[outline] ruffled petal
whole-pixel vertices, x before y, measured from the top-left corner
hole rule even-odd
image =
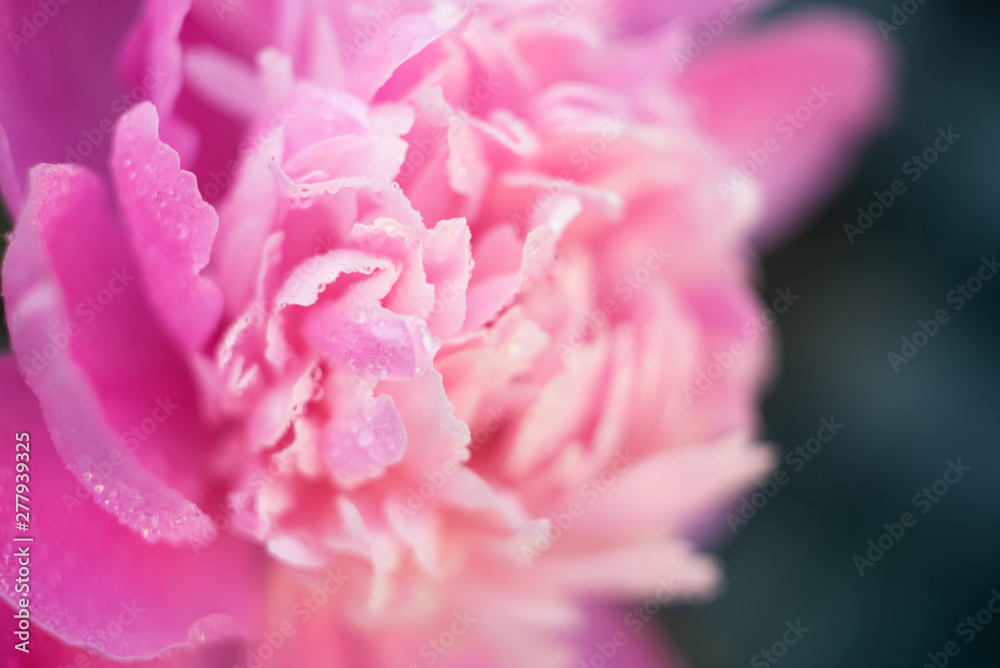
[[[85,495],[78,496],[78,482],[70,475],[51,440],[37,400],[20,376],[12,356],[0,357],[0,386],[4,387],[5,401],[0,404],[0,423],[26,436],[28,457],[27,530],[18,530],[13,522],[3,522],[3,553],[0,559],[0,590],[8,606],[16,607],[21,597],[28,597],[31,620],[66,643],[119,659],[149,659],[167,650],[247,633],[257,621],[258,606],[254,589],[244,586],[262,576],[259,550],[224,537],[196,551],[189,546],[152,545],[127,529]],[[14,508],[17,479],[13,456],[0,470],[0,498],[6,507]],[[29,553],[30,590],[17,590],[17,574],[25,548]],[[114,499],[104,498],[102,505],[114,504]],[[33,540],[14,542],[27,536]]]

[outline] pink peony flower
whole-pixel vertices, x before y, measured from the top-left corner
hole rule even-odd
[[[350,3],[249,0],[142,3],[53,2],[41,26],[32,2],[6,2],[0,20],[11,47],[0,56],[0,187],[17,220],[3,264],[3,290],[13,353],[0,359],[4,434],[28,433],[31,460],[20,470],[12,453],[0,465],[0,498],[12,509],[20,474],[30,476],[30,654],[15,653],[12,665],[107,665],[136,660],[150,666],[567,666],[613,650],[623,665],[664,665],[637,622],[607,605],[646,598],[659,604],[713,593],[721,576],[696,539],[729,500],[769,469],[770,451],[756,442],[756,404],[774,357],[755,291],[750,239],[771,240],[829,191],[887,108],[890,69],[873,27],[843,15],[809,13],[754,31],[735,23],[752,3],[563,1]],[[18,536],[27,535],[7,518],[0,590],[8,605],[20,610]]]

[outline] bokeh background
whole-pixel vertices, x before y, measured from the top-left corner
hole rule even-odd
[[[694,668],[748,667],[757,653],[779,639],[788,621],[810,628],[776,665],[782,668],[921,668],[950,641],[957,641],[961,653],[947,664],[959,668],[1000,667],[1000,614],[969,643],[956,634],[956,625],[985,606],[994,587],[1000,592],[1000,281],[990,281],[959,313],[945,299],[949,291],[975,274],[982,256],[1000,255],[1000,4],[994,0],[925,0],[893,37],[904,59],[899,110],[894,127],[870,147],[859,170],[837,199],[805,225],[799,235],[763,258],[764,295],[786,287],[802,297],[779,321],[783,366],[764,405],[767,436],[785,454],[815,435],[821,418],[833,416],[845,426],[799,473],[784,465],[791,479],[735,536],[725,525],[718,539],[729,582],[722,596],[708,605],[688,606],[661,614],[671,634]],[[906,511],[914,511],[911,498],[943,475],[950,459],[972,468],[915,524],[862,578],[852,560]],[[895,374],[886,357],[940,308],[947,308],[953,318]],[[903,179],[908,190],[851,245],[843,228],[896,179]],[[962,137],[915,183],[902,173],[902,164],[931,144],[939,127],[950,127]],[[875,19],[889,20],[897,0],[828,3],[861,9]],[[774,10],[778,14],[808,3],[785,2]]]
[[[983,256],[1000,255],[1000,6],[996,0],[909,0],[920,7],[892,36],[904,56],[899,111],[894,127],[869,148],[860,167],[838,198],[804,225],[800,233],[764,257],[762,294],[789,287],[801,299],[777,321],[784,364],[764,405],[767,436],[785,454],[815,435],[822,418],[834,418],[845,427],[799,471],[783,465],[791,480],[734,534],[724,525],[715,541],[729,576],[723,595],[709,604],[682,606],[660,614],[658,622],[694,668],[773,665],[754,657],[780,639],[788,621],[810,629],[778,662],[784,668],[889,668],[924,665],[950,641],[957,641],[961,653],[947,664],[959,668],[1000,667],[1000,614],[967,644],[955,626],[984,607],[1000,583],[1000,281],[990,282],[958,313],[945,294],[975,274]],[[912,497],[941,477],[949,459],[972,468],[925,516],[916,511],[917,523],[861,577],[852,559],[904,512],[914,512]],[[953,317],[910,362],[894,372],[886,357],[941,307]],[[843,227],[897,178],[906,181],[907,191],[866,231],[850,243]],[[902,173],[903,163],[932,144],[939,128],[950,127],[962,137],[914,184]],[[889,20],[897,0],[828,3],[858,8],[876,19]],[[778,14],[808,3],[783,2],[771,12]],[[6,332],[0,331],[0,347],[7,347]],[[10,229],[1,211],[0,228]]]

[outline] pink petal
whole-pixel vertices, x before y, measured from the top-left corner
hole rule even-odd
[[[191,4],[191,0],[157,0],[144,5],[125,43],[121,60],[121,73],[127,87],[142,86],[147,89],[149,99],[154,102],[161,116],[169,116],[182,82],[182,53],[179,41],[180,30]],[[148,85],[155,80],[156,85]]]
[[[210,441],[200,425],[192,383],[183,366],[157,326],[143,300],[138,273],[112,216],[106,190],[98,177],[81,167],[42,165],[31,172],[31,190],[9,246],[3,268],[3,283],[13,348],[32,388],[42,402],[56,448],[89,491],[103,498],[117,497],[106,509],[125,524],[152,539],[180,541],[206,534],[211,522],[176,490],[181,488],[190,499],[203,495],[206,479],[192,475],[204,469]]]
[[[607,661],[608,666],[613,665],[617,668],[682,668],[685,664],[677,658],[666,644],[661,624],[654,622],[636,623],[643,620],[630,611],[611,607],[592,606],[587,617],[587,623],[575,636],[578,660],[582,658],[586,665],[595,665],[600,662],[591,658],[596,654],[600,655],[614,652],[613,658]],[[607,645],[610,641],[614,646],[613,650]]]
[[[353,313],[345,313],[343,309],[335,306],[316,309],[307,320],[306,333],[316,348],[325,351],[359,376],[371,380],[400,380],[412,378],[429,368],[439,344],[421,319],[411,316],[401,316],[381,307],[360,307]]]
[[[208,262],[218,225],[218,214],[200,197],[194,175],[180,170],[177,153],[159,140],[157,112],[151,104],[143,103],[123,116],[116,129],[111,168],[125,225],[129,232],[152,305],[175,341],[188,351],[201,350],[218,325],[223,306],[221,290],[210,280],[198,275]]]
[[[758,237],[771,240],[785,233],[789,225],[831,193],[870,134],[884,124],[893,94],[891,53],[870,19],[822,12],[808,12],[777,23],[752,36],[716,44],[681,75],[678,85],[693,98],[696,120],[723,144],[733,167],[751,159],[754,154],[763,165],[755,174],[764,190],[764,220]],[[773,138],[779,148],[768,156],[764,144]],[[786,115],[798,113],[807,121],[787,120]],[[750,162],[746,172],[757,169]]]
[[[361,481],[381,475],[387,467],[398,462],[402,458],[407,446],[407,432],[391,397],[383,394],[357,407],[338,406],[336,419],[328,430],[323,447],[337,479],[343,485],[349,487]]]
[[[182,52],[179,37],[182,26],[191,6],[191,0],[157,0],[145,4],[129,34],[123,49],[120,70],[125,88],[131,92],[141,89],[147,91],[143,97],[135,96],[136,103],[147,98],[155,104],[160,116],[164,121],[162,132],[165,141],[183,154],[191,151],[192,131],[184,122],[173,118],[174,106],[181,89],[183,77]]]
[[[158,60],[160,41],[149,46],[149,53],[136,51],[130,61],[125,91],[117,62],[133,21],[144,12],[142,2],[80,0],[56,3],[54,16],[48,17],[36,0],[13,0],[0,6],[0,30],[7,44],[0,51],[0,122],[10,142],[10,157],[0,141],[0,175],[3,163],[9,159],[17,182],[23,186],[29,166],[42,162],[79,162],[103,171],[114,121],[128,107],[144,99],[165,94],[169,86],[160,75],[150,76],[147,65]],[[7,202],[16,215],[22,203],[6,175],[0,182]],[[149,13],[167,11],[159,8],[164,2],[148,3]]]
[[[2,524],[4,551],[0,563],[0,592],[8,605],[14,606],[21,597],[14,589],[18,562],[14,552],[27,546],[30,554],[30,612],[33,622],[67,643],[88,648],[118,659],[151,659],[167,649],[238,634],[252,626],[257,610],[252,584],[261,577],[258,550],[224,537],[197,553],[188,546],[153,545],[132,533],[87,497],[76,504],[77,481],[68,473],[50,438],[38,402],[20,378],[12,356],[0,357],[0,386],[4,387],[5,401],[0,404],[0,424],[29,435],[29,531],[19,531],[9,519]],[[0,468],[0,497],[5,507],[15,508],[14,456]],[[13,542],[13,538],[29,536],[32,542]]]

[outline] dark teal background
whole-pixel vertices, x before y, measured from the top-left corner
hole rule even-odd
[[[789,286],[802,298],[778,321],[783,351],[782,371],[764,407],[768,436],[786,453],[816,434],[820,418],[834,416],[846,426],[799,473],[786,465],[791,478],[735,537],[725,526],[721,548],[729,583],[724,595],[708,605],[681,608],[662,615],[693,668],[749,667],[755,654],[780,639],[786,622],[800,620],[810,631],[775,665],[785,668],[919,668],[954,639],[961,652],[947,664],[959,668],[1000,667],[1000,614],[968,645],[955,627],[986,604],[992,588],[1000,589],[1000,280],[991,281],[958,313],[946,300],[947,292],[974,274],[982,256],[1000,255],[1000,2],[929,0],[893,35],[905,58],[900,109],[895,127],[872,147],[850,185],[799,236],[764,259],[765,295]],[[842,228],[897,178],[905,180],[907,191],[852,246]],[[948,308],[952,319],[896,374],[886,357],[939,308]],[[861,578],[851,559],[909,510],[917,523]],[[931,144],[937,128],[950,126],[963,137],[913,184],[902,173],[902,164]],[[949,461],[959,458],[972,469],[923,516],[911,498],[942,475]],[[890,19],[892,0],[834,3],[860,8],[877,18]],[[800,3],[785,3],[776,13]]]

